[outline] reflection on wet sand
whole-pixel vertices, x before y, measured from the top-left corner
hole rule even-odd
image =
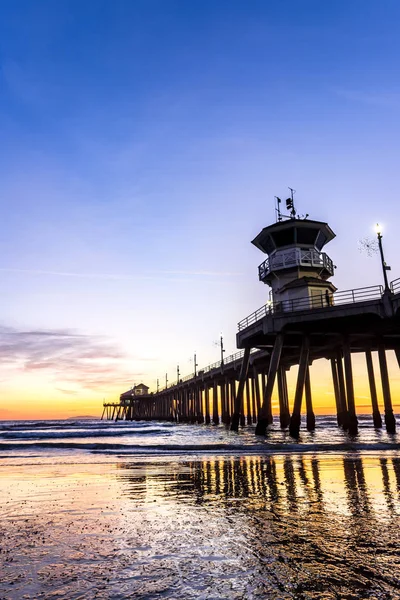
[[[321,471],[328,471],[332,479],[332,471],[328,467],[334,465],[334,485],[342,487],[342,495],[347,494],[347,514],[354,514],[374,512],[368,494],[376,495],[382,493],[387,502],[388,513],[400,514],[399,500],[400,496],[400,459],[396,458],[347,457],[322,459],[315,457],[291,456],[262,458],[254,456],[239,458],[222,458],[187,461],[182,469],[182,462],[168,463],[167,468],[147,466],[137,474],[138,463],[119,463],[118,477],[124,484],[124,494],[137,498],[149,487],[161,497],[191,498],[196,502],[204,502],[236,498],[248,498],[256,502],[268,502],[283,510],[298,511],[301,505],[305,503],[322,505],[325,498],[331,497],[332,491],[330,481],[325,476],[321,481]],[[366,481],[365,470],[370,474],[369,482]],[[388,517],[379,510],[379,518]]]
[[[132,463],[62,465],[51,467],[21,467],[0,482],[0,505],[3,509],[0,525],[2,571],[0,597],[12,600],[44,598],[106,600],[177,598],[186,599],[320,599],[400,598],[400,458],[389,454],[369,455],[298,455],[270,457],[244,456],[237,458],[218,457],[188,460],[181,457],[136,458]]]
[[[398,549],[400,516],[399,491],[399,458],[346,457],[321,459],[316,457],[290,456],[275,458],[251,457],[236,459],[213,459],[186,463],[184,473],[179,462],[162,472],[147,471],[145,486],[150,486],[154,497],[168,503],[185,503],[204,506],[213,509],[208,513],[208,523],[218,517],[221,534],[224,528],[232,529],[242,540],[243,556],[247,577],[251,574],[253,595],[275,598],[387,598],[400,597],[400,553]],[[136,499],[137,481],[130,464],[123,464],[119,475],[124,484],[124,493]],[[202,543],[208,531],[198,533],[198,542]]]

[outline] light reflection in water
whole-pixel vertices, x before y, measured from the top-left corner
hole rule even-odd
[[[163,597],[201,600],[225,598],[312,599],[400,598],[400,458],[391,454],[365,455],[309,455],[218,457],[187,459],[181,457],[135,458],[134,462],[86,464],[30,469],[21,467],[6,484],[0,480],[0,499],[3,511],[0,529],[4,567],[0,584],[0,596],[14,600],[44,597],[121,600],[128,598],[152,600]]]
[[[400,581],[397,575],[400,559],[398,548],[400,519],[399,488],[400,460],[395,458],[349,456],[328,458],[293,456],[260,458],[254,456],[223,460],[214,459],[186,462],[184,472],[182,463],[167,466],[164,472],[147,472],[147,478],[152,480],[151,489],[158,504],[165,507],[172,521],[183,510],[194,518],[193,506],[201,506],[204,510],[202,526],[198,529],[194,541],[189,529],[180,528],[178,517],[175,524],[188,546],[195,543],[200,553],[210,542],[226,560],[225,566],[239,591],[250,585],[253,596],[277,598],[355,598],[366,597],[387,598],[400,597]],[[126,496],[136,500],[135,465],[121,464],[120,475]],[[241,568],[232,566],[232,552],[239,557]],[[225,538],[228,531],[238,543],[232,546],[232,539]],[[185,575],[189,580],[194,574],[184,568]]]

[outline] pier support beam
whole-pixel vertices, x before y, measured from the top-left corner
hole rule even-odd
[[[337,422],[339,426],[342,426],[343,417],[342,412],[339,385],[338,375],[336,363],[334,358],[330,358],[331,367],[333,384],[337,416]]]
[[[226,377],[225,384],[225,419],[224,423],[228,425],[229,423],[230,425],[231,417],[231,389],[229,380]]]
[[[343,341],[343,352],[346,383],[347,401],[349,420],[349,433],[355,436],[358,432],[358,420],[356,414],[355,405],[354,390],[350,343],[346,336]]]
[[[365,352],[368,375],[370,391],[372,408],[374,428],[382,428],[382,420],[378,405],[376,386],[375,379],[371,350],[368,350]]]
[[[268,418],[271,412],[271,402],[273,389],[283,347],[284,337],[282,333],[279,333],[276,338],[270,361],[266,386],[264,394],[263,403],[260,411],[255,433],[258,435],[265,435],[268,424]]]
[[[386,430],[390,433],[395,433],[396,429],[396,423],[393,411],[391,397],[389,380],[386,357],[385,347],[383,342],[380,342],[378,346],[378,352],[381,376],[382,388],[384,401],[385,413],[385,422]]]
[[[246,420],[248,425],[252,425],[252,408],[251,401],[250,384],[250,380],[248,376],[247,375],[245,387],[246,389]]]
[[[243,396],[245,384],[247,377],[250,355],[250,348],[245,348],[239,378],[239,383],[234,406],[234,412],[232,416],[231,425],[231,431],[238,431],[240,419],[242,414],[243,408]]]
[[[312,401],[311,385],[310,378],[310,374],[309,365],[307,365],[305,381],[305,387],[306,409],[306,425],[308,431],[315,431],[315,415],[313,410]]]
[[[219,424],[219,420],[218,399],[218,383],[216,379],[214,380],[213,389],[213,416],[212,420],[214,425],[218,425]]]
[[[254,414],[254,419],[255,423],[257,421],[261,406],[261,401],[260,386],[258,370],[254,364],[253,369],[254,380],[255,392],[255,398],[256,408]]]
[[[251,396],[252,400],[251,404],[252,408],[252,423],[255,423],[257,419],[257,413],[256,392],[256,382],[254,372],[254,367],[251,376]]]
[[[346,389],[345,384],[342,357],[342,353],[339,348],[337,351],[337,358],[336,362],[339,386],[340,397],[341,409],[341,424],[344,430],[349,430],[349,417],[347,401]]]
[[[205,420],[206,424],[210,424],[211,419],[210,418],[210,412],[209,393],[209,388],[207,384],[205,384],[204,394],[205,398]]]
[[[279,397],[280,417],[280,424],[281,428],[288,428],[290,421],[290,415],[288,401],[288,396],[286,375],[286,371],[284,366],[280,366],[278,373],[278,393]]]
[[[301,422],[301,407],[309,358],[309,351],[310,343],[309,338],[306,334],[303,339],[300,356],[300,360],[297,380],[293,410],[290,421],[289,430],[291,436],[297,438],[299,437],[300,426]]]
[[[234,377],[228,384],[230,391],[229,415],[229,418],[228,425],[231,421],[231,419],[235,409],[236,391],[236,380]],[[243,419],[243,415],[242,414],[241,419],[242,417],[241,424],[244,425]]]
[[[202,386],[203,385],[199,384],[196,386],[196,390],[197,410],[197,421],[199,424],[203,424],[204,422],[203,404],[202,393]]]
[[[222,423],[227,424],[229,421],[229,416],[228,418],[229,412],[228,406],[229,400],[229,391],[227,382],[225,377],[225,379],[221,382],[221,419]]]

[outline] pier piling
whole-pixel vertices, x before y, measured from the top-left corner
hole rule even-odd
[[[304,335],[301,350],[298,374],[296,386],[295,396],[293,410],[289,426],[289,431],[291,436],[297,438],[299,435],[301,420],[301,407],[305,384],[307,368],[308,368],[310,341],[308,335]]]
[[[388,433],[395,433],[396,429],[396,423],[393,412],[390,389],[389,379],[387,366],[386,353],[384,344],[381,340],[378,345],[378,354],[381,374],[381,378],[383,395],[385,411],[385,423],[386,429]]]
[[[337,367],[335,359],[333,356],[330,360],[334,393],[336,407],[337,417],[337,422],[340,427],[343,423],[343,418],[342,411],[340,395],[339,386]]]
[[[263,403],[259,415],[258,422],[256,428],[256,435],[265,435],[269,422],[268,420],[271,414],[271,402],[274,385],[282,351],[284,339],[283,333],[279,333],[276,338],[271,357],[269,367],[267,380],[264,394]]]
[[[313,409],[312,400],[312,396],[310,378],[310,372],[309,365],[307,365],[305,381],[305,387],[306,409],[306,426],[308,431],[315,431],[315,415]]]
[[[338,378],[339,386],[340,397],[342,421],[342,426],[344,430],[349,430],[349,416],[347,402],[347,398],[344,375],[342,356],[342,351],[338,348],[337,353],[336,362]]]
[[[347,401],[349,420],[349,433],[355,436],[358,432],[358,420],[356,415],[354,391],[353,376],[351,357],[351,352],[349,339],[346,335],[343,340],[343,351],[346,385]]]
[[[376,388],[375,378],[371,350],[366,350],[365,354],[368,374],[369,383],[371,399],[373,419],[374,426],[377,428],[382,428],[382,420],[378,405],[377,393]]]
[[[290,422],[290,416],[288,400],[288,395],[286,375],[286,370],[284,366],[281,366],[278,371],[278,391],[279,403],[280,415],[279,413],[280,421],[280,425],[282,429],[287,428]]]

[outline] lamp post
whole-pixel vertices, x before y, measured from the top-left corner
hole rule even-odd
[[[385,292],[390,290],[388,282],[387,273],[388,270],[391,270],[391,267],[386,264],[384,257],[382,241],[383,236],[382,235],[381,230],[382,232],[382,227],[378,224],[376,224],[376,231],[377,235],[380,254],[383,274],[385,287]]]
[[[194,377],[197,377],[197,366],[198,366],[197,362],[196,351],[194,354]]]
[[[221,367],[225,366],[224,365],[224,354],[225,350],[223,344],[223,336],[221,332],[220,336],[220,340],[221,356]]]
[[[166,388],[168,387],[168,377],[167,372],[165,376]]]
[[[177,384],[179,384],[179,380],[180,374],[179,365],[177,365]]]
[[[157,379],[157,394],[159,391],[159,379]]]

